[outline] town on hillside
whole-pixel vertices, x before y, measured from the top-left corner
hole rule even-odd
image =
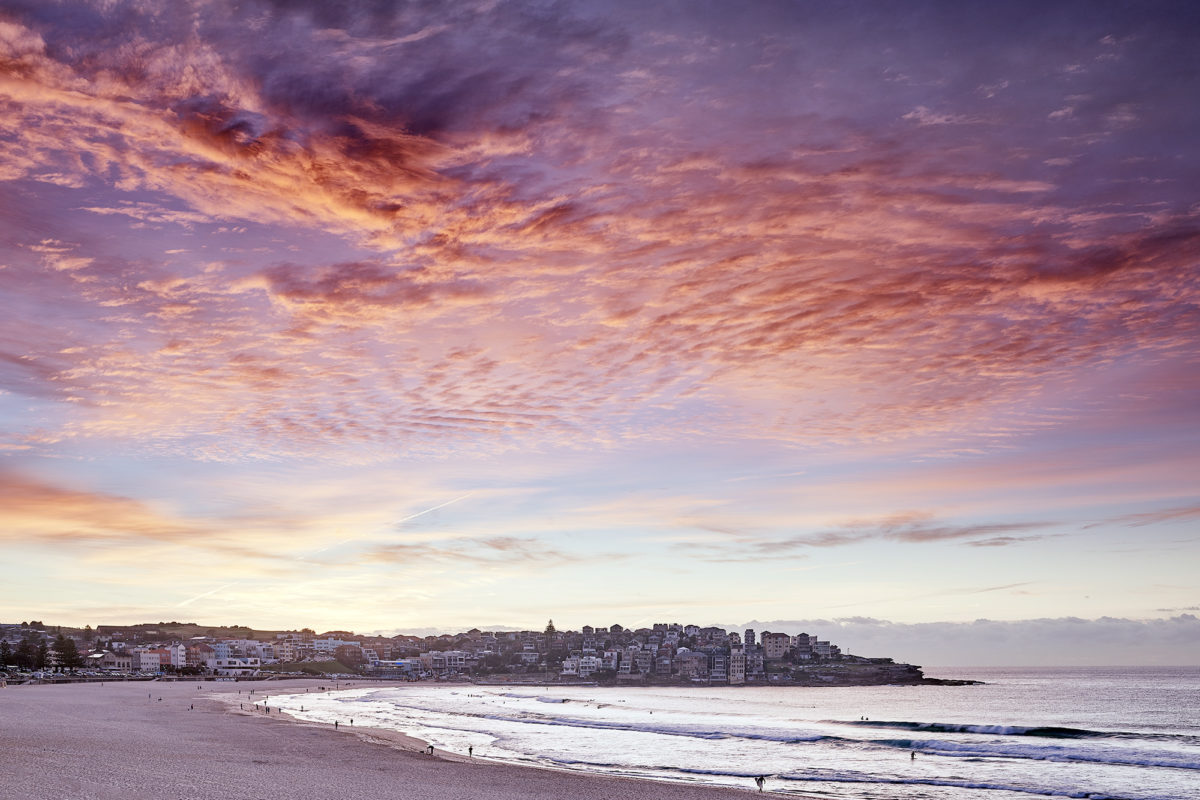
[[[746,630],[742,632],[668,622],[636,629],[584,626],[580,631],[556,629],[552,621],[541,631],[481,631],[425,636],[362,636],[346,631],[257,631],[241,626],[207,628],[193,623],[166,622],[125,626],[101,625],[81,629],[47,626],[35,621],[0,625],[0,669],[8,678],[42,681],[194,676],[232,679],[292,675],[337,675],[397,680],[461,680],[487,683],[722,684],[864,685],[930,683],[916,666],[896,663],[890,658],[867,658],[843,653],[837,645],[812,634]]]

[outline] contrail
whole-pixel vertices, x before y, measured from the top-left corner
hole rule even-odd
[[[399,525],[416,518],[432,512],[450,505],[472,496],[475,492],[472,491],[434,506],[415,513],[396,521],[393,525]],[[310,555],[315,555],[352,540],[348,538],[343,538],[309,554]],[[304,560],[306,556],[299,556],[296,560]]]
[[[186,606],[197,600],[211,595],[238,584],[236,583],[228,583],[206,592],[202,593],[178,603],[176,607]]]
[[[464,494],[435,506],[413,514],[397,521],[395,524],[401,524],[431,512],[445,507],[472,496],[475,492],[473,491]]]

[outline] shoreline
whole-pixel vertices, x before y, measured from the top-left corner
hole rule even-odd
[[[415,737],[393,730],[348,724],[331,728],[337,734],[348,733],[372,744],[383,744],[399,751],[424,755],[429,743]],[[321,730],[330,730],[330,724],[299,718],[276,706],[269,712],[240,707],[247,701],[240,701],[237,709],[231,708],[236,698],[244,694],[219,693],[213,698],[226,704],[228,714],[278,720],[286,724]],[[315,679],[316,686],[287,686],[283,692],[276,693],[291,696],[300,694],[295,690],[301,688],[321,694],[331,694],[364,688],[358,685],[333,689],[323,685],[319,679]],[[253,691],[264,693],[267,703],[252,697],[253,703],[261,703],[269,707],[270,688],[283,682],[276,680],[261,688],[254,688]],[[370,684],[379,688],[396,688],[402,686],[402,682],[381,681]],[[437,755],[446,757],[445,753]]]
[[[272,709],[270,713],[236,708],[249,694],[294,694],[326,686],[322,678],[288,681],[237,682],[221,686],[191,682],[116,682],[7,687],[0,690],[0,766],[7,777],[0,787],[0,800],[59,800],[65,797],[125,800],[134,795],[192,800],[287,800],[350,790],[382,797],[421,800],[433,796],[495,800],[605,800],[633,791],[644,800],[714,800],[756,791],[749,779],[747,788],[680,783],[516,764],[447,752],[424,753],[425,742],[398,732],[363,726],[338,726],[303,721]]]

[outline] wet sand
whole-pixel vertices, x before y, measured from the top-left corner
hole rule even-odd
[[[641,800],[709,800],[744,796],[754,788],[751,781],[746,790],[656,782],[509,765],[449,753],[424,754],[424,743],[396,733],[346,725],[316,724],[286,719],[277,713],[238,709],[239,700],[249,708],[263,697],[331,686],[327,680],[175,683],[118,682],[48,686],[10,686],[0,690],[0,800],[128,800],[132,797],[187,800],[292,800],[351,795],[402,800],[486,798],[490,800],[604,800],[634,794]]]

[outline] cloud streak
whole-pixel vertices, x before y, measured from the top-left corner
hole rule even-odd
[[[973,546],[1005,546],[1037,541],[1059,535],[1045,532],[1059,523],[1031,521],[958,525],[940,522],[927,513],[909,512],[877,520],[854,520],[845,522],[836,528],[789,536],[749,536],[730,527],[710,524],[701,526],[708,530],[726,534],[725,541],[680,545],[679,550],[698,549],[706,553],[706,558],[719,562],[730,559],[757,561],[767,558],[808,557],[807,551],[867,544],[883,541],[911,544],[924,544],[957,541]]]
[[[869,655],[883,653],[919,663],[949,666],[1036,666],[1043,665],[1110,666],[1146,664],[1192,666],[1200,639],[1200,620],[1194,614],[1179,614],[1170,618],[1153,620],[1120,618],[1079,619],[1070,617],[1009,620],[980,619],[968,623],[938,622],[907,624],[866,617],[805,620],[754,621],[746,624],[758,630],[806,631],[844,644],[850,653]]]

